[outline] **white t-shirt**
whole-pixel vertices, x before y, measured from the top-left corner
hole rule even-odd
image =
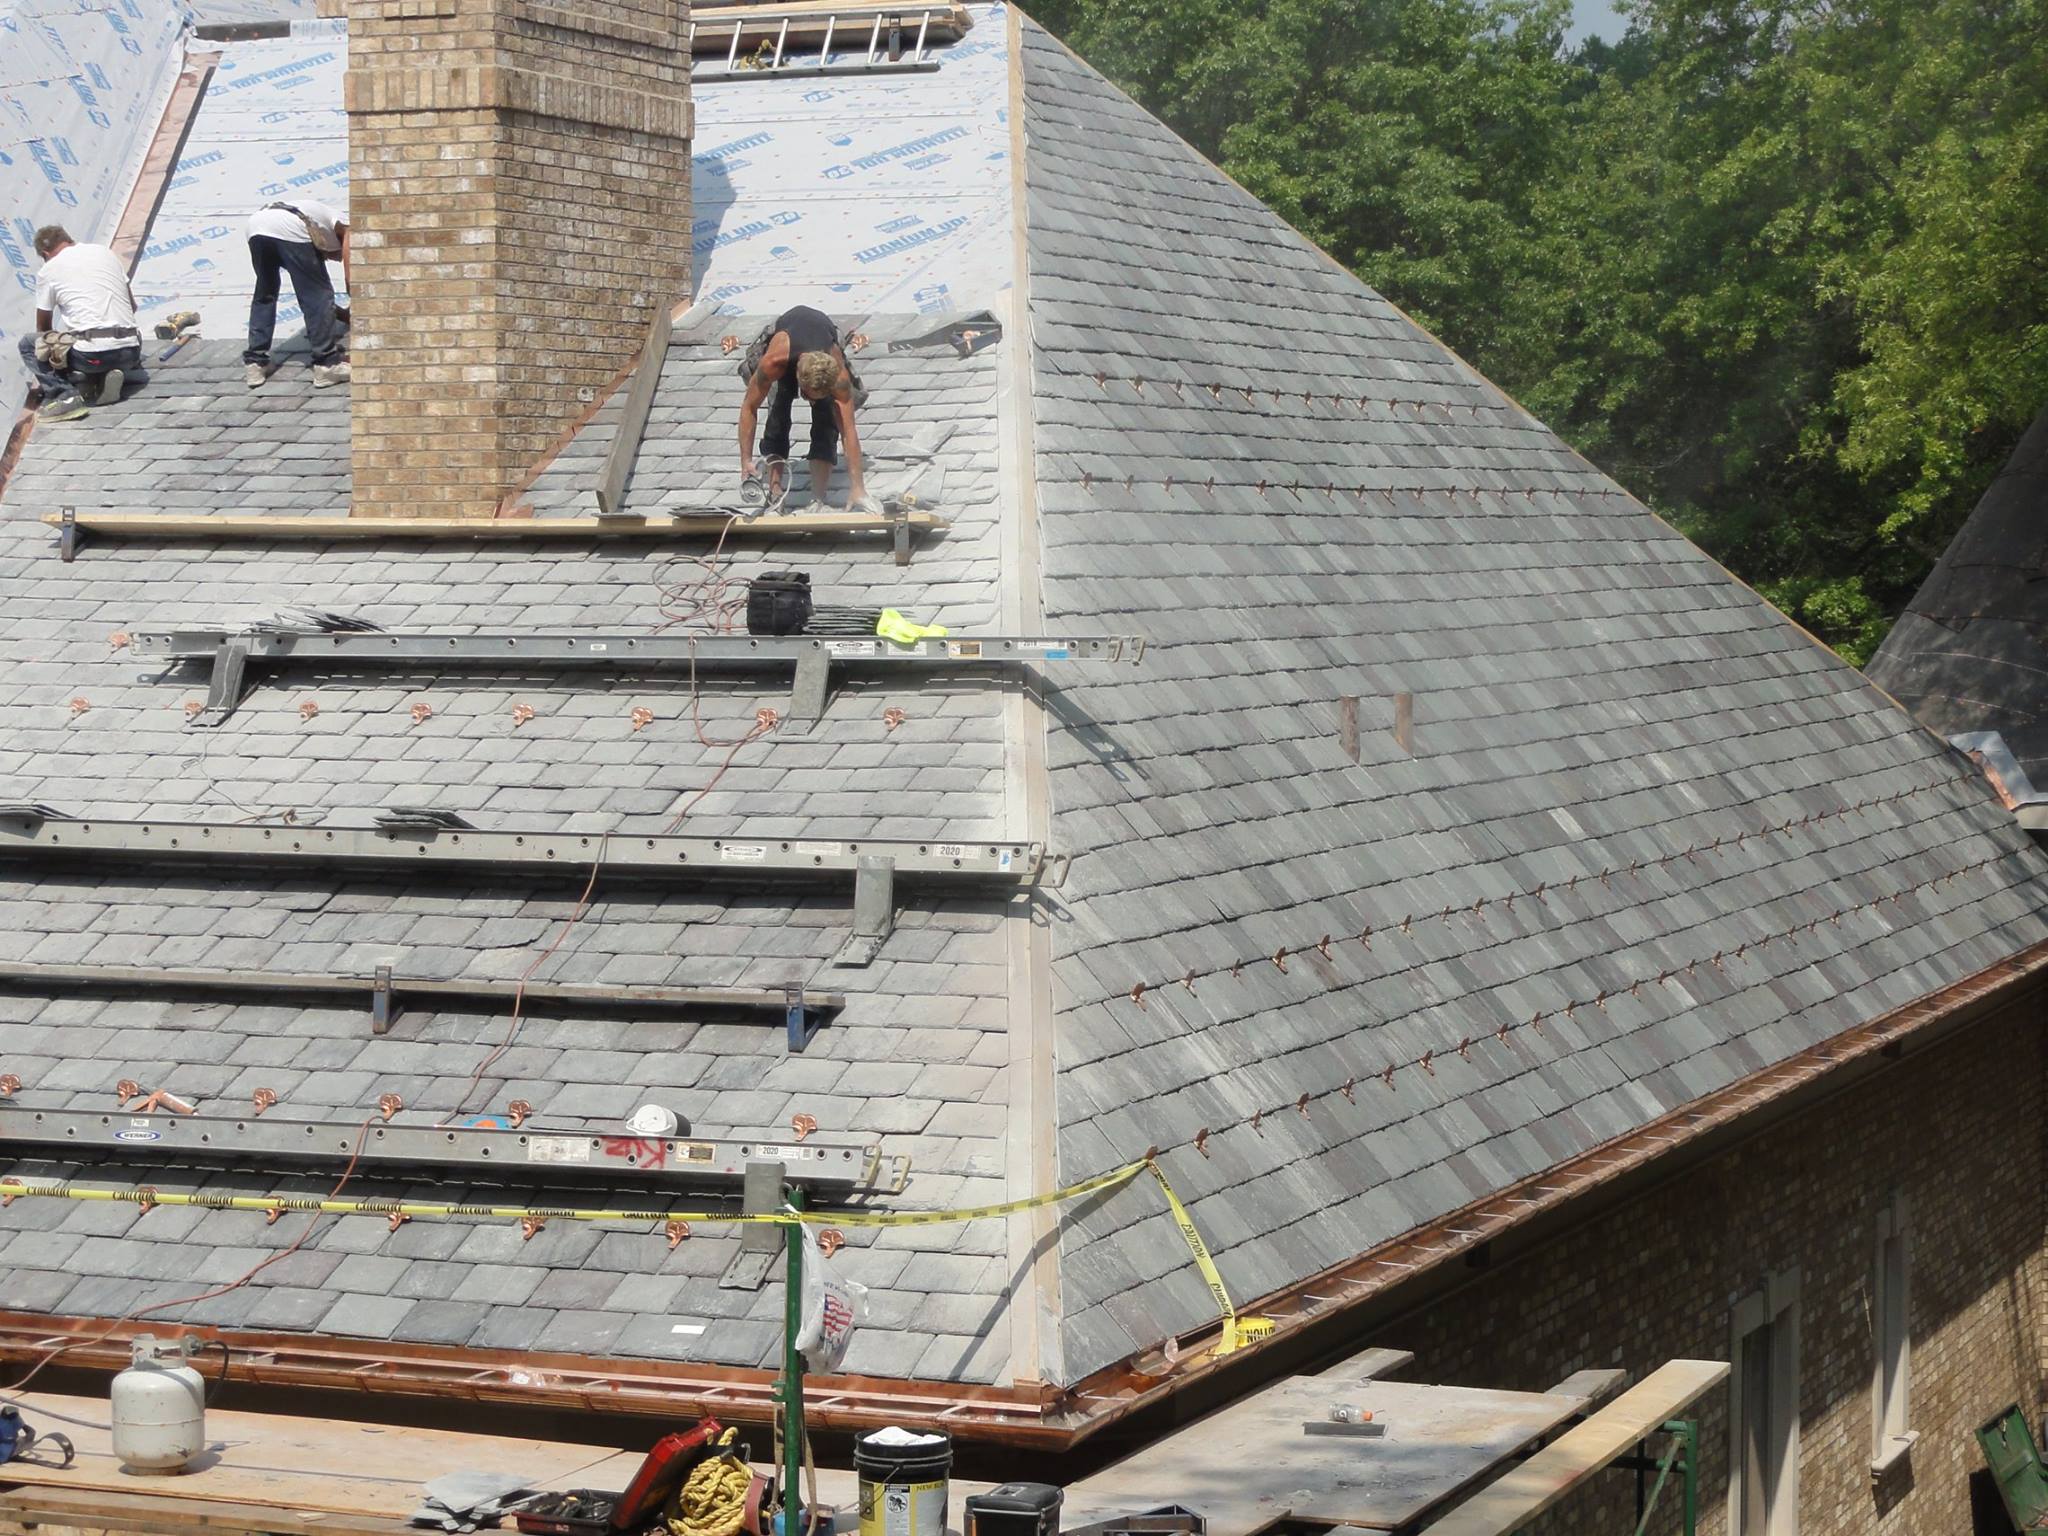
[[[51,311],[53,329],[75,333],[109,327],[136,328],[136,314],[130,301],[126,268],[115,252],[105,245],[73,243],[45,262],[38,276],[35,301],[37,309]],[[88,352],[115,351],[138,343],[138,336],[78,339],[73,349]]]
[[[282,241],[313,244],[322,254],[335,255],[341,250],[336,226],[346,224],[346,215],[320,201],[308,198],[288,198],[280,200],[290,204],[303,218],[284,208],[265,207],[256,211],[248,222],[249,237],[265,236]]]

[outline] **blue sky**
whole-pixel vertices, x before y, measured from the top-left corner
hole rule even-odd
[[[1626,27],[1624,21],[1616,12],[1610,0],[1574,0],[1574,12],[1569,34],[1571,41],[1578,42],[1591,34],[1610,40],[1618,38]]]

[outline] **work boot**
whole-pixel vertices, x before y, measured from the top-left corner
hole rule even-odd
[[[38,421],[53,422],[77,418],[87,413],[88,405],[77,391],[69,391],[43,404],[37,412]]]
[[[339,384],[348,384],[351,378],[351,365],[346,359],[331,365],[316,365],[313,369],[313,383],[316,388],[324,388]]]
[[[250,362],[245,365],[245,382],[248,388],[255,389],[265,384],[269,375],[268,365],[260,362]]]
[[[101,406],[109,405],[119,401],[126,381],[124,371],[117,368],[108,370],[104,376],[100,391],[94,404]]]

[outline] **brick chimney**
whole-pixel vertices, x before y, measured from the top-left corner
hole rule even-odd
[[[346,0],[350,40],[345,100],[350,122],[352,277],[352,512],[368,516],[493,516],[502,497],[639,353],[655,306],[683,298],[689,265],[691,128],[687,0]]]

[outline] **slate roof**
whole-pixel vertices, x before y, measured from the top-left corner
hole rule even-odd
[[[876,243],[877,274],[821,268],[815,280],[876,341],[861,358],[878,489],[911,487],[953,522],[901,569],[878,544],[750,543],[723,552],[727,577],[797,565],[835,602],[889,605],[966,630],[1018,623],[1147,635],[1139,669],[846,688],[820,726],[739,751],[686,829],[751,836],[1044,837],[1075,860],[1066,887],[1026,902],[915,896],[872,969],[829,970],[848,898],[608,886],[538,974],[547,981],[833,987],[849,1007],[797,1056],[772,1024],[532,1016],[484,1080],[492,1105],[523,1096],[546,1126],[609,1128],[641,1101],[668,1103],[704,1134],[764,1134],[801,1113],[912,1158],[911,1209],[996,1201],[1104,1170],[1156,1146],[1239,1299],[1256,1299],[2040,940],[2039,856],[1962,763],[1385,302],[1334,266],[1028,21],[992,6],[936,73],[901,81],[895,135],[929,90],[962,132],[858,155],[882,191],[822,206],[912,233]],[[705,785],[778,687],[705,682],[699,737],[686,684],[649,677],[266,675],[224,727],[188,730],[180,687],[109,642],[114,631],[314,606],[401,627],[660,629],[702,546],[101,542],[65,566],[36,517],[56,509],[336,512],[347,504],[345,402],[292,367],[252,396],[231,339],[190,347],[122,406],[33,434],[0,502],[0,798],[109,815],[276,816],[361,825],[380,805],[426,802],[484,824],[654,831]],[[656,1231],[334,1220],[255,1284],[187,1315],[266,1329],[750,1365],[772,1358],[781,1297],[716,1286],[734,1240],[706,1229],[671,1252]],[[563,929],[584,870],[535,889],[232,872],[110,872],[0,864],[0,959],[514,978]],[[1148,1181],[1067,1214],[1050,1262],[1032,1262],[1033,1218],[850,1233],[849,1272],[875,1289],[847,1369],[874,1376],[1069,1383],[1216,1315]],[[121,1077],[224,1107],[270,1086],[286,1112],[354,1123],[392,1091],[414,1124],[444,1116],[506,1027],[502,1013],[410,1013],[380,1038],[353,1008],[0,993],[0,1058],[28,1107],[108,1107]],[[781,176],[838,129],[808,88],[762,79],[707,89],[698,116],[731,200],[698,235],[709,273],[668,354],[627,510],[714,507],[728,494],[736,383],[721,337],[747,338],[804,277],[810,245],[743,253]],[[240,1273],[277,1244],[261,1216],[18,1201],[0,1216],[0,1266],[16,1307],[101,1316]],[[584,513],[617,405],[608,406],[535,478],[535,516]],[[185,1170],[124,1161],[20,1171],[258,1191],[326,1188],[311,1173]],[[1008,316],[1008,336],[971,358],[889,346],[980,307]],[[994,70],[1024,104],[1023,207],[985,206],[1009,179],[1007,93],[969,72]],[[920,193],[920,177],[975,210],[958,225]],[[783,122],[802,153],[754,143]]]
[[[732,596],[757,572],[800,566],[832,604],[898,608],[962,632],[991,629],[998,585],[996,355],[890,347],[928,333],[942,315],[841,313],[874,339],[861,361],[875,492],[915,491],[950,523],[899,569],[885,539],[738,541],[720,556],[721,590],[704,588],[703,546],[99,542],[66,566],[37,518],[54,510],[309,515],[348,510],[347,394],[313,389],[302,338],[281,343],[271,383],[249,392],[231,325],[157,363],[149,387],[81,422],[36,429],[0,500],[0,797],[95,816],[276,817],[362,826],[380,806],[429,803],[487,826],[659,831],[687,804],[684,832],[752,837],[981,839],[1008,836],[1001,696],[993,677],[841,679],[822,723],[731,755],[759,708],[788,709],[788,678],[704,676],[694,720],[689,680],[675,675],[266,672],[222,728],[188,730],[183,707],[206,681],[135,659],[109,637],[148,625],[254,620],[298,606],[350,613],[390,628],[676,631],[677,592]],[[907,1208],[983,1203],[1005,1197],[1008,949],[1001,900],[902,894],[896,932],[868,970],[828,967],[848,925],[848,898],[607,888],[535,979],[613,985],[818,987],[848,994],[848,1005],[799,1056],[785,1052],[781,1023],[531,1016],[467,1107],[531,1102],[537,1126],[612,1129],[641,1102],[670,1106],[701,1136],[786,1134],[795,1113],[814,1116],[819,1139],[883,1141],[917,1171]],[[709,1226],[672,1253],[660,1233],[555,1225],[525,1243],[515,1225],[327,1220],[301,1251],[231,1295],[160,1316],[265,1329],[750,1366],[779,1362],[781,1294],[718,1288],[737,1238]],[[586,872],[532,890],[203,873],[34,872],[0,863],[0,960],[131,965],[513,979],[562,928]],[[171,998],[46,997],[0,990],[0,1060],[25,1083],[18,1106],[107,1110],[123,1077],[224,1112],[268,1086],[283,1116],[356,1122],[385,1091],[405,1100],[400,1124],[445,1117],[507,1025],[503,1012],[406,1012],[388,1036],[371,1037],[362,1010]],[[23,1309],[107,1316],[234,1277],[275,1244],[262,1214],[17,1202],[0,1222],[0,1258]],[[1010,1376],[1005,1232],[988,1222],[853,1235],[842,1258],[876,1298],[846,1368],[863,1373],[997,1382]],[[768,316],[705,305],[677,328],[624,511],[730,505],[737,382],[722,336],[752,336]],[[615,398],[533,484],[536,516],[585,515],[619,407]],[[324,1192],[334,1179],[288,1169],[148,1177],[212,1190]],[[29,1162],[15,1171],[134,1183],[136,1168]],[[210,139],[242,129],[241,97],[224,97]],[[719,172],[737,207],[751,184],[730,153]],[[304,127],[317,151],[330,114],[310,103]],[[914,80],[946,102],[961,89],[943,73]],[[564,1191],[518,1183],[508,1197],[541,1203]],[[766,116],[804,110],[795,96],[769,91]],[[397,1186],[363,1176],[351,1193],[389,1195]]]
[[[2040,861],[1967,770],[1898,710],[1383,300],[1336,266],[1036,27],[1027,26],[1023,67],[1034,426],[1046,612],[1056,623],[1112,619],[1153,639],[1143,674],[1080,675],[1062,690],[1050,743],[1054,843],[1078,855],[1054,933],[1060,1166],[1070,1176],[1155,1144],[1236,1296],[1255,1297],[1351,1257],[2042,938]],[[1150,1190],[1135,1185],[1079,1215],[1062,1236],[1063,1378],[1072,1379],[1215,1316]],[[1847,907],[1859,912],[1715,969],[1707,959]],[[1691,859],[1683,851],[1815,813],[1828,819]],[[1343,750],[1339,697],[1359,697],[1359,760]],[[1392,731],[1399,694],[1412,697],[1413,752]],[[1906,799],[1832,815],[1899,790]]]
[[[1867,675],[1940,736],[1995,730],[2037,788],[2048,784],[2048,411],[2036,419],[1867,666]]]

